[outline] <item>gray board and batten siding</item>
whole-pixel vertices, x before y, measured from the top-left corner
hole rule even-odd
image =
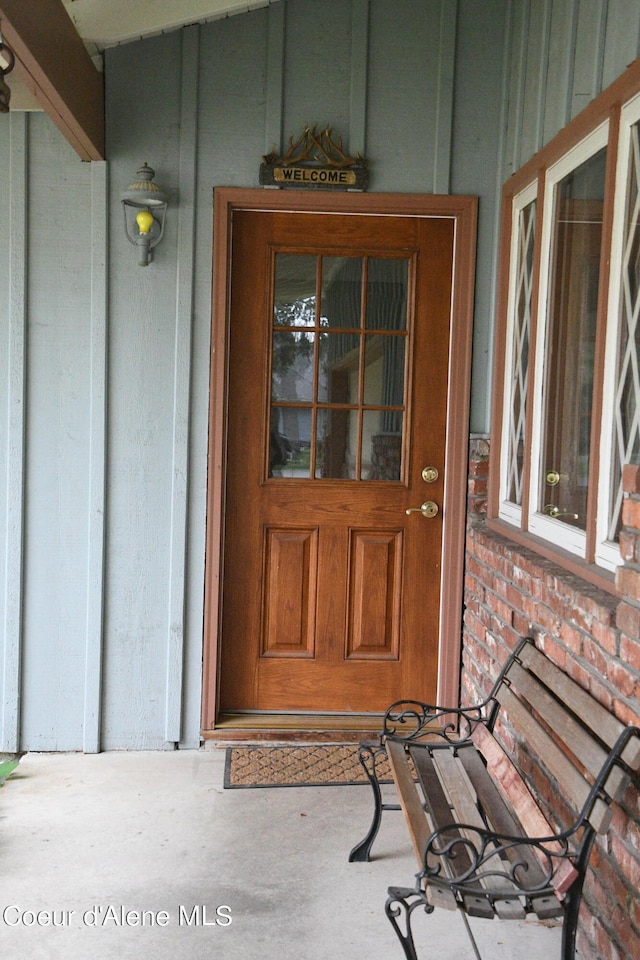
[[[361,151],[370,161],[370,191],[476,194],[480,199],[471,430],[487,433],[499,193],[501,183],[639,54],[640,6],[635,0],[538,0],[282,0],[250,12],[106,50],[107,162],[82,164],[44,113],[0,115],[0,222],[8,226],[0,251],[0,545],[0,749],[60,750],[155,749],[198,746],[200,729],[212,262],[212,197],[215,186],[257,186],[261,155],[287,144],[307,123],[331,126],[351,152]],[[152,265],[143,271],[123,234],[119,195],[146,159],[170,194],[167,232]]]

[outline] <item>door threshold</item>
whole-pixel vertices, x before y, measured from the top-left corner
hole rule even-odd
[[[382,714],[332,714],[241,712],[243,713],[225,712],[220,715],[213,729],[201,731],[204,741],[239,740],[255,739],[266,740],[327,741],[355,742],[364,739],[377,737],[382,727]]]

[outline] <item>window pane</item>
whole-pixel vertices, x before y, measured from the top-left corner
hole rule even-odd
[[[515,285],[511,320],[513,331],[511,354],[509,362],[510,376],[507,413],[508,425],[508,461],[505,500],[522,506],[526,405],[529,375],[529,356],[534,246],[535,234],[536,200],[533,200],[519,212],[517,227],[517,248],[515,268]]]
[[[272,379],[272,400],[296,402],[296,400],[311,401],[313,397],[314,347],[315,334],[311,332],[291,331],[273,331]]]
[[[311,419],[312,412],[310,408],[272,407],[269,459],[269,477],[299,477],[308,478],[310,474],[310,453]]]
[[[363,430],[361,478],[372,480],[400,481],[401,477],[402,431],[403,414],[397,412],[379,411],[366,411],[363,416]],[[386,430],[386,420],[391,414],[395,419],[395,430]]]
[[[622,252],[621,300],[613,432],[611,490],[608,530],[608,540],[617,541],[621,525],[622,489],[622,469],[624,463],[640,463],[640,325],[638,318],[640,307],[640,127],[636,123],[631,129],[631,137],[624,234]]]
[[[356,475],[356,457],[358,414],[356,410],[322,409],[318,411],[317,432],[316,478],[327,479],[354,479]]]
[[[274,324],[280,326],[315,326],[317,256],[293,255],[280,253],[276,255],[274,286]]]
[[[354,334],[337,334],[324,332],[320,334],[318,400],[322,402],[343,403],[357,403],[358,399],[360,335]]]
[[[603,149],[562,179],[556,188],[551,275],[545,360],[546,367],[544,429],[539,510],[582,530],[586,530],[586,519],[595,343],[606,151]]]
[[[320,326],[360,329],[361,325],[363,260],[359,257],[322,257],[322,285],[320,315]]]
[[[396,260],[371,258],[368,263],[366,325],[369,330],[405,330],[407,325],[408,260]]]
[[[366,341],[364,378],[364,404],[372,405],[402,406],[404,401],[405,361],[405,338],[396,336],[367,336]]]

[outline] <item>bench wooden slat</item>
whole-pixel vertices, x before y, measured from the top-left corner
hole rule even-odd
[[[586,725],[603,741],[611,748],[624,730],[624,725],[593,698],[589,692],[581,687],[570,677],[554,664],[539,650],[532,644],[526,644],[520,654],[520,660],[530,670]]]
[[[536,675],[527,671],[516,662],[509,671],[509,681],[516,686],[520,696],[530,703],[537,713],[559,739],[568,749],[584,770],[588,771],[594,780],[598,777],[610,751],[603,746],[604,741],[595,739],[592,733],[562,704],[558,702]],[[612,813],[610,807],[602,801],[596,800],[588,818],[598,833],[603,834],[609,827]],[[620,767],[613,767],[605,785],[610,797],[616,801],[626,786],[627,776]],[[615,732],[615,725],[611,725],[610,733]],[[581,778],[583,771],[578,771]],[[572,758],[571,764],[576,766]]]
[[[532,715],[530,711],[506,685],[497,692],[497,698],[511,719],[521,731],[526,731],[526,739],[528,744],[539,757],[543,758],[545,766],[557,781],[564,796],[575,812],[581,810],[590,792],[590,786],[579,771],[571,762],[550,735]]]
[[[417,861],[422,866],[423,852],[431,832],[425,818],[423,808],[407,763],[405,751],[403,745],[390,740],[385,743],[390,766]]]
[[[386,747],[389,762],[399,799],[418,865],[422,870],[425,846],[432,830],[426,818],[422,802],[418,793],[408,761],[408,757],[403,745],[392,740],[387,740]],[[432,884],[429,888],[429,898],[433,905],[452,910],[457,909],[457,902],[454,893],[448,886]]]
[[[486,824],[481,815],[478,806],[478,797],[466,773],[464,766],[459,758],[454,757],[451,749],[433,750],[433,760],[445,789],[450,798],[456,813],[456,821],[486,830]],[[510,898],[501,898],[495,901],[493,907],[495,913],[503,919],[525,918],[526,913],[519,899],[515,895]],[[489,892],[504,892],[506,882],[494,877],[482,877],[480,881],[481,886]]]
[[[481,805],[494,832],[509,836],[523,835],[523,828],[508,806],[476,749],[473,745],[459,749],[458,754],[473,785]],[[546,877],[532,848],[523,845],[505,852],[510,862],[523,864],[526,870],[529,887],[542,887],[546,882]],[[534,895],[531,899],[533,910],[541,921],[562,916],[564,911],[556,895]]]
[[[500,783],[501,787],[526,833],[531,838],[543,838],[554,835],[556,831],[550,826],[516,768],[497,741],[484,725],[478,725],[473,732],[472,739],[486,760],[489,771]],[[554,872],[552,882],[558,896],[562,898],[579,874],[569,860],[561,860]],[[560,850],[560,845],[550,843],[549,850]],[[546,866],[543,855],[540,855],[543,870]]]
[[[516,663],[509,673],[510,679],[515,685],[519,694],[531,704],[548,725],[594,779],[597,777],[609,753],[592,735],[563,704],[559,703],[533,674],[529,673]]]
[[[450,826],[459,819],[452,810],[450,799],[445,792],[432,756],[430,752],[419,747],[410,749],[412,759],[425,797],[425,807],[429,815],[434,832],[439,829]],[[491,918],[495,915],[493,909],[484,897],[467,895],[464,898],[465,910],[472,916]],[[440,887],[429,880],[429,896],[434,904],[440,902],[449,908],[457,906],[457,900],[451,889],[445,886]],[[471,868],[472,862],[467,850],[463,845],[456,852],[456,864],[458,872],[463,873]],[[448,842],[463,835],[456,829],[448,833]],[[439,860],[440,864],[445,870],[447,866],[446,860]]]
[[[417,746],[408,748],[425,798],[424,807],[429,818],[432,832],[452,824],[455,820],[449,800],[444,791],[428,749]],[[452,890],[445,885],[440,886],[430,880],[429,887],[429,898],[434,904],[450,909],[457,909],[457,900]],[[468,870],[472,864],[466,849],[461,849],[458,861],[461,870]],[[426,841],[422,847],[418,862],[422,868]],[[458,831],[451,833],[451,839],[460,835]],[[481,915],[486,916],[493,916],[492,911]]]
[[[508,804],[503,794],[491,776],[476,747],[474,743],[467,747],[459,749],[458,754],[476,793],[480,804],[487,818],[490,827],[494,832],[508,836],[524,835],[523,827],[514,811]],[[513,854],[514,861],[527,863],[529,876],[534,884],[543,883],[544,875],[534,854],[527,846]]]

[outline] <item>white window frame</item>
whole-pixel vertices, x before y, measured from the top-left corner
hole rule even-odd
[[[611,463],[614,455],[613,430],[615,415],[615,394],[617,374],[620,327],[622,320],[621,298],[622,294],[623,247],[628,196],[629,162],[632,126],[640,122],[640,93],[625,104],[621,112],[614,196],[612,240],[607,311],[608,322],[606,337],[599,467],[599,479],[596,530],[596,544],[595,559],[597,564],[612,571],[621,564],[619,544],[608,539],[608,531],[612,493]]]
[[[540,265],[539,290],[532,401],[531,460],[529,486],[529,503],[528,528],[531,533],[558,547],[582,558],[586,557],[587,533],[537,510],[541,484],[544,405],[544,389],[547,354],[546,346],[547,342],[549,313],[550,277],[552,267],[554,218],[557,186],[563,178],[608,145],[610,124],[607,120],[546,170],[545,181],[541,241],[542,251]]]
[[[501,449],[503,453],[500,466],[500,496],[499,515],[501,519],[519,526],[522,520],[522,505],[508,499],[511,468],[511,438],[513,426],[512,407],[512,387],[516,363],[514,350],[516,319],[515,315],[521,270],[520,245],[520,220],[522,212],[533,202],[538,200],[538,182],[535,180],[513,197],[512,203],[509,269],[509,286],[507,310],[509,319],[507,330],[505,349],[505,365],[503,387],[503,407]],[[528,389],[525,407],[530,394],[531,366],[529,362],[528,378]],[[530,360],[532,346],[530,325],[529,356]],[[528,307],[532,314],[532,303]],[[532,292],[535,279],[532,279]],[[534,321],[531,314],[530,324]]]
[[[632,169],[631,142],[636,150],[634,124],[640,125],[640,58],[503,184],[503,210],[497,320],[495,335],[495,369],[487,525],[601,588],[616,593],[614,572],[622,563],[619,544],[607,538],[613,523],[619,521],[621,469],[637,455],[640,432],[640,358],[636,357],[640,303],[629,301],[630,292],[636,298],[637,261],[628,261],[628,189],[640,192],[640,175]],[[544,466],[543,437],[545,410],[545,347],[548,336],[556,188],[563,178],[606,146],[607,152],[594,360],[593,396],[586,531],[544,513],[544,501],[539,499]],[[523,487],[514,486],[509,471],[510,437],[519,437],[512,416],[514,362],[514,340],[518,324],[518,234],[520,211],[535,196],[537,206],[532,289],[523,464],[517,475]],[[623,417],[624,423],[623,450],[619,452]],[[621,412],[621,401],[629,405]],[[621,369],[625,379],[619,383]]]

